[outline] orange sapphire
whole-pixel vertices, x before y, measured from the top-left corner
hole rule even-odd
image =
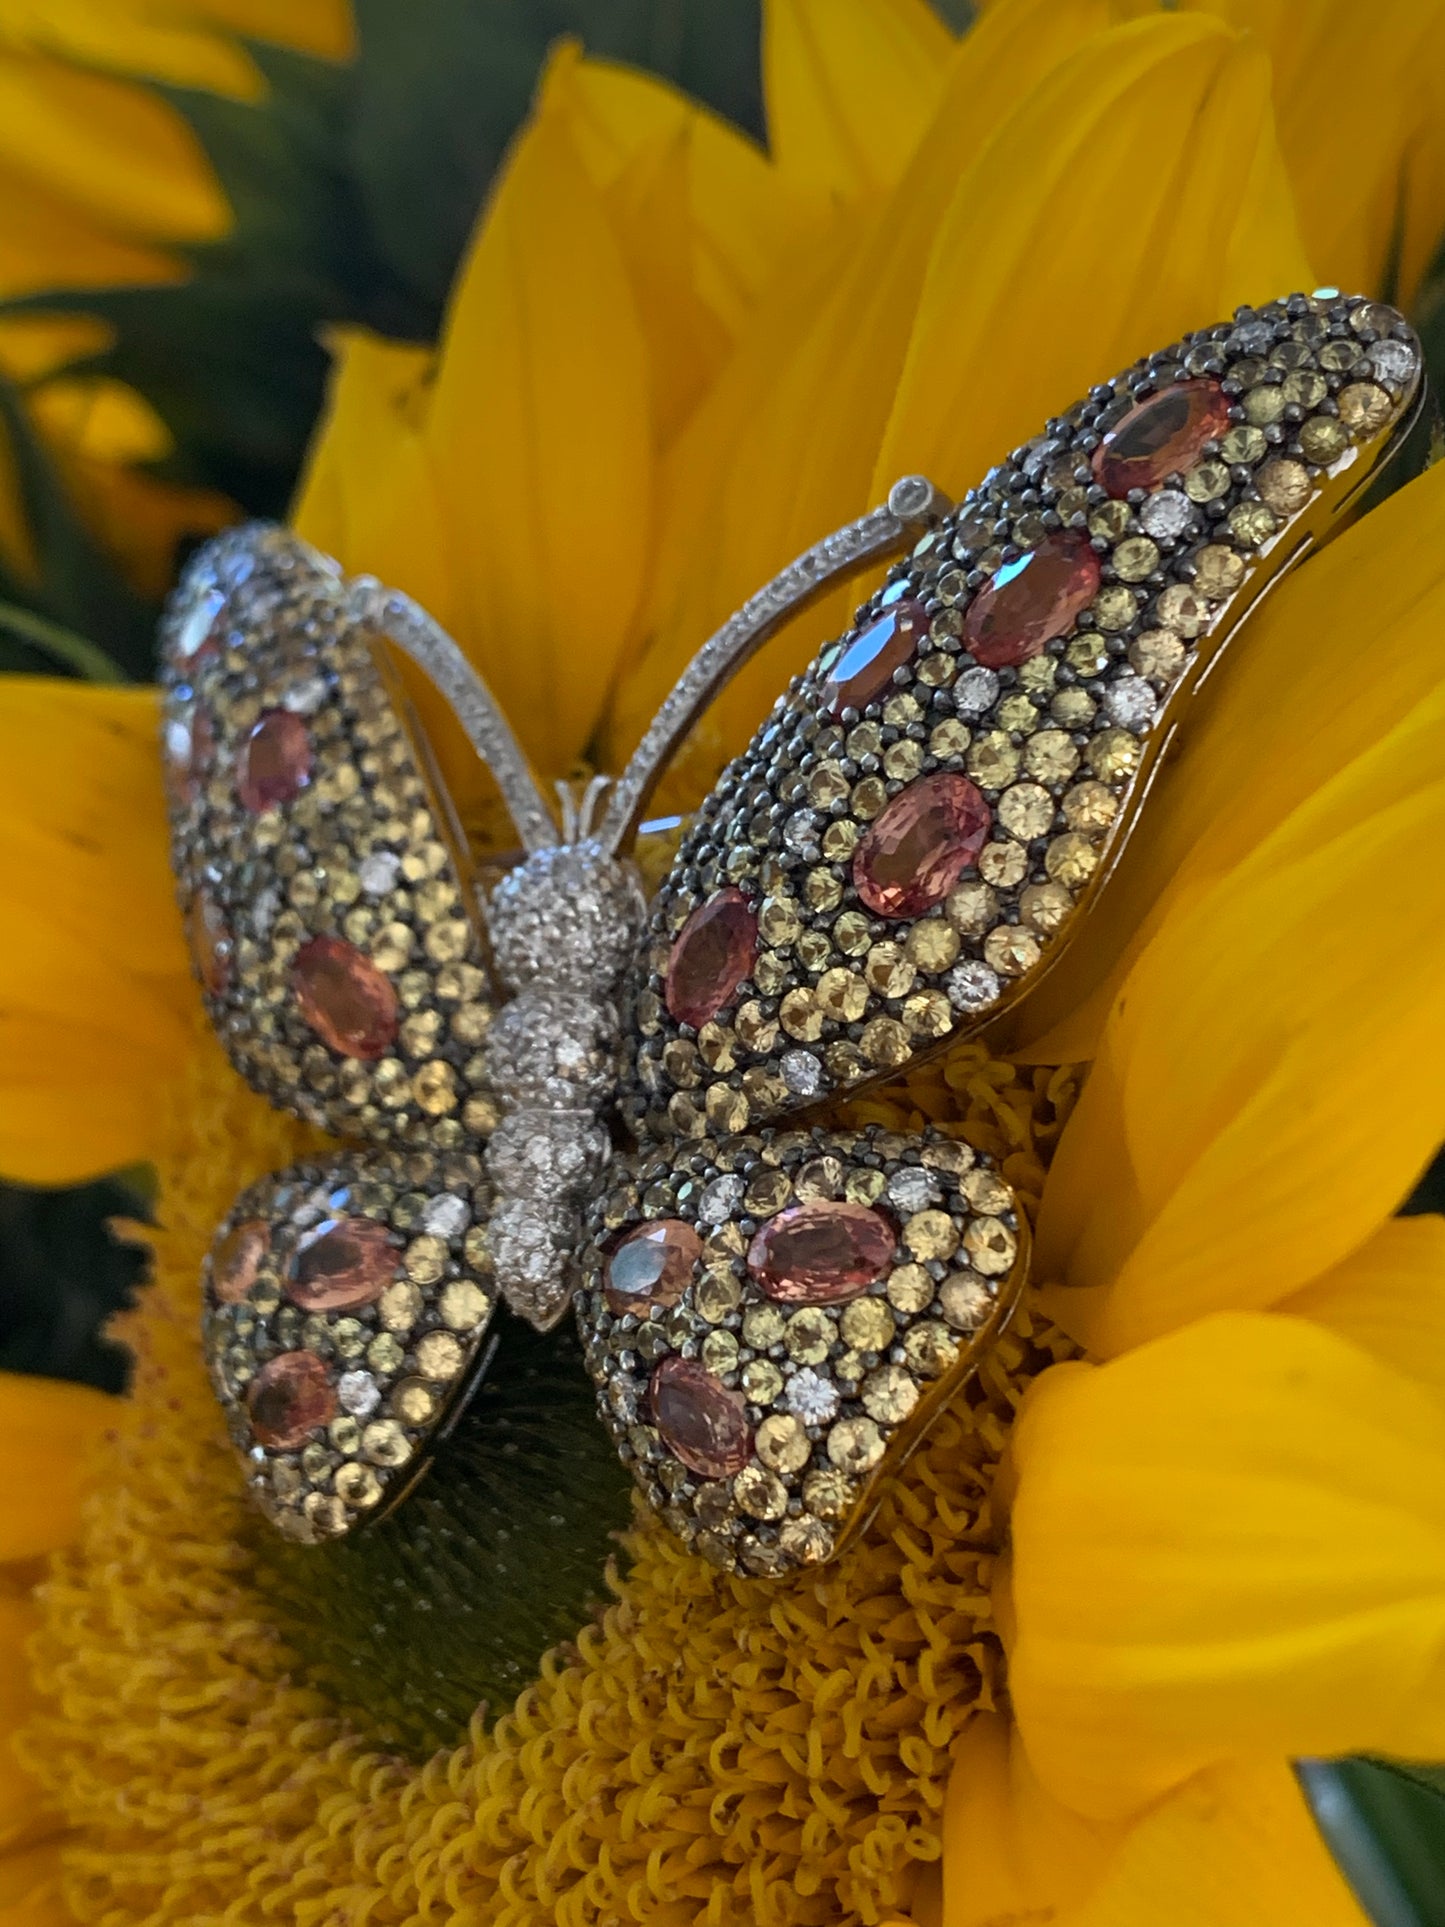
[[[968,778],[949,772],[938,772],[911,782],[884,807],[858,845],[853,858],[853,882],[863,903],[877,914],[896,920],[914,919],[944,900],[965,869],[975,861],[990,832],[992,815],[981,793]]]
[[[1066,634],[1096,595],[1100,582],[1100,563],[1087,537],[1077,530],[1051,535],[1025,555],[1002,565],[970,605],[964,620],[962,641],[977,663],[990,669],[1017,665],[1038,655],[1051,640]]]
[[[1230,400],[1218,382],[1202,378],[1172,386],[1134,406],[1106,435],[1092,458],[1093,475],[1112,497],[1122,498],[1134,489],[1153,489],[1170,475],[1185,471],[1198,462],[1206,444],[1223,436],[1230,426]]]

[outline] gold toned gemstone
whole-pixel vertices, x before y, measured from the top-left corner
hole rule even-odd
[[[1251,389],[1244,398],[1243,406],[1247,421],[1257,430],[1282,420],[1286,404],[1286,398],[1281,384],[1263,383]],[[1236,441],[1242,431],[1235,427],[1222,439],[1221,452],[1225,460],[1232,463],[1251,459],[1231,452],[1231,443]]]
[[[669,1041],[662,1053],[662,1065],[664,1073],[671,1082],[684,1089],[695,1088],[701,1081],[701,1070],[698,1050],[691,1041],[684,1039],[674,1039]]]
[[[939,990],[930,988],[915,992],[905,999],[901,1015],[904,1028],[912,1038],[935,1039],[946,1035],[953,1025],[952,1010],[948,998]]]
[[[426,1377],[434,1381],[448,1382],[458,1375],[462,1367],[464,1355],[462,1348],[455,1336],[449,1332],[434,1331],[425,1335],[417,1344],[415,1351],[418,1370]]]
[[[1134,592],[1122,584],[1114,584],[1104,587],[1095,599],[1093,607],[1097,627],[1107,633],[1116,633],[1127,629],[1133,622],[1138,607]]]
[[[1216,600],[1231,593],[1243,582],[1246,564],[1236,551],[1222,544],[1209,544],[1200,550],[1196,559],[1195,588],[1201,594]]]
[[[486,980],[481,970],[475,966],[463,963],[455,963],[445,966],[436,973],[435,984],[437,998],[444,1002],[473,1002],[482,996],[486,988]]]
[[[1001,1276],[1011,1268],[1017,1252],[1016,1234],[1001,1219],[994,1217],[979,1217],[971,1220],[963,1233],[963,1247],[975,1270],[986,1276]]]
[[[838,1197],[843,1181],[843,1167],[839,1158],[826,1154],[811,1160],[800,1168],[794,1181],[794,1190],[801,1202]]]
[[[968,773],[979,784],[988,789],[1001,789],[1014,779],[1018,771],[1019,752],[1007,734],[1000,730],[989,730],[982,733],[974,740],[967,758]]]
[[[465,1332],[474,1330],[486,1316],[489,1306],[488,1296],[471,1280],[458,1280],[450,1283],[443,1289],[438,1303],[443,1322],[454,1331]]]
[[[1098,852],[1089,838],[1077,832],[1066,832],[1051,841],[1045,855],[1045,868],[1049,877],[1072,891],[1080,889],[1092,875],[1098,863]]]
[[[1022,976],[1039,961],[1041,951],[1037,936],[1018,925],[1001,924],[990,933],[984,944],[985,961],[1001,975],[1011,977]]]
[[[897,1267],[889,1276],[885,1289],[889,1301],[899,1312],[909,1316],[915,1315],[926,1307],[932,1300],[935,1288],[933,1280],[920,1263],[910,1263]]]
[[[775,1474],[758,1464],[748,1464],[733,1479],[733,1493],[740,1508],[754,1518],[770,1521],[782,1518],[787,1510],[787,1490]]]
[[[871,821],[885,806],[888,800],[888,792],[882,780],[876,776],[868,776],[854,785],[850,800],[850,806],[854,815],[864,821]]]
[[[1020,898],[1020,913],[1024,922],[1045,935],[1051,934],[1060,928],[1073,908],[1073,900],[1068,890],[1059,881],[1027,885]]]
[[[431,1387],[416,1379],[406,1379],[397,1384],[390,1397],[390,1407],[402,1421],[410,1425],[419,1426],[431,1419],[439,1408],[440,1401]]]
[[[842,954],[853,956],[861,955],[869,946],[871,939],[871,924],[868,917],[857,911],[846,911],[838,918],[833,927],[834,940]]]
[[[868,986],[878,995],[893,998],[904,996],[915,981],[916,973],[902,946],[890,939],[873,945],[868,952],[864,967]]]
[[[770,1216],[780,1210],[792,1200],[792,1185],[788,1176],[783,1170],[764,1168],[755,1172],[747,1183],[743,1198],[744,1209],[752,1217]]]
[[[1078,687],[1067,687],[1058,691],[1051,701],[1050,712],[1054,720],[1065,728],[1072,730],[1086,727],[1092,722],[1096,707],[1094,701],[1087,691]]]
[[[758,928],[763,938],[768,944],[778,947],[786,947],[794,943],[802,927],[796,904],[791,899],[771,897],[765,900],[758,913]]]
[[[1246,501],[1237,505],[1228,516],[1228,526],[1236,541],[1250,547],[1256,547],[1273,534],[1278,525],[1274,514],[1263,502]]]
[[[1159,549],[1150,538],[1139,536],[1121,542],[1113,554],[1113,565],[1120,580],[1131,583],[1143,580],[1157,568],[1159,561]]]
[[[737,1038],[732,1029],[709,1021],[698,1033],[697,1050],[703,1062],[714,1071],[725,1073],[735,1068]]]
[[[805,1514],[785,1520],[779,1529],[778,1546],[791,1558],[801,1564],[819,1563],[831,1557],[836,1544],[836,1535],[816,1517]]]
[[[866,1168],[851,1170],[845,1178],[843,1189],[845,1198],[850,1202],[871,1205],[877,1202],[886,1189],[886,1179],[881,1171]]]
[[[973,1211],[983,1214],[999,1215],[1010,1210],[1013,1201],[1010,1191],[996,1173],[986,1166],[977,1166],[962,1179],[961,1188]]]
[[[1065,653],[1065,659],[1069,667],[1084,676],[1095,676],[1107,666],[1109,656],[1102,637],[1093,630],[1080,633],[1068,643]]]
[[[371,946],[371,960],[379,970],[390,972],[400,971],[410,958],[415,938],[411,927],[399,921],[392,921],[383,926]]]
[[[834,820],[828,825],[821,840],[822,853],[831,861],[840,863],[852,855],[861,833],[858,824],[848,818]]]
[[[416,1238],[407,1246],[403,1261],[407,1275],[418,1284],[426,1285],[439,1281],[445,1272],[448,1256],[447,1242],[443,1237],[428,1233]]]
[[[971,1271],[956,1271],[945,1278],[939,1288],[939,1305],[949,1326],[958,1331],[971,1332],[978,1330],[991,1316],[994,1306],[993,1296],[983,1279]]]
[[[1282,385],[1282,392],[1287,403],[1297,405],[1307,410],[1316,408],[1328,393],[1328,385],[1323,376],[1313,369],[1297,368],[1287,374]]]
[[[374,1464],[389,1468],[396,1468],[406,1463],[412,1456],[413,1448],[400,1424],[391,1419],[381,1419],[366,1425],[362,1435],[362,1448],[366,1457]]]
[[[777,1398],[783,1387],[783,1377],[777,1366],[767,1359],[754,1359],[744,1366],[740,1374],[740,1386],[747,1399],[757,1406],[769,1405]]]
[[[1321,466],[1327,466],[1336,461],[1349,445],[1347,430],[1338,419],[1326,416],[1317,416],[1309,419],[1302,426],[1299,433],[1301,451],[1308,460]]]
[[[857,1498],[857,1487],[836,1467],[821,1467],[809,1473],[803,1484],[803,1500],[813,1514],[822,1519],[837,1520],[844,1518],[852,1508]]]
[[[808,871],[804,881],[803,895],[810,909],[816,912],[826,913],[836,909],[842,899],[843,889],[841,882],[831,871],[819,868]]]
[[[956,960],[960,947],[959,936],[951,924],[941,917],[928,917],[914,925],[907,936],[904,947],[907,959],[919,969],[932,974],[945,970]],[[854,1015],[863,1015],[860,1008]],[[957,894],[957,888],[948,901]]]
[[[894,695],[885,702],[883,709],[884,722],[893,727],[904,729],[920,720],[923,712],[918,699],[905,691]]]
[[[886,1302],[878,1297],[869,1296],[856,1300],[843,1309],[840,1319],[840,1330],[844,1343],[862,1353],[883,1353],[892,1342],[895,1330],[895,1320]]]
[[[860,1020],[868,1005],[868,987],[861,977],[842,967],[836,967],[825,972],[818,982],[816,996],[819,1008],[830,1019],[836,1022],[851,1022]]]
[[[1025,769],[1030,775],[1047,784],[1054,784],[1067,780],[1077,766],[1079,759],[1078,750],[1065,732],[1055,729],[1042,729],[1024,745],[1023,760]]]
[[[393,1334],[382,1332],[373,1340],[367,1350],[367,1362],[372,1371],[386,1377],[399,1369],[403,1361],[403,1349]]]
[[[1295,460],[1279,459],[1266,464],[1256,477],[1256,486],[1261,497],[1276,514],[1287,517],[1297,512],[1309,499],[1313,491],[1313,484],[1308,469]]]
[[[1131,511],[1127,503],[1122,500],[1110,500],[1100,505],[1089,515],[1089,529],[1091,534],[1111,542],[1116,541],[1125,535],[1131,519]]]
[[[455,1074],[451,1066],[443,1060],[436,1059],[421,1066],[412,1078],[412,1094],[421,1110],[430,1116],[441,1116],[454,1110],[459,1102]]]
[[[744,1343],[752,1350],[762,1352],[769,1350],[782,1342],[785,1326],[784,1314],[771,1304],[750,1306],[744,1315],[742,1330]]]
[[[842,1419],[830,1429],[827,1439],[827,1450],[830,1461],[842,1471],[856,1475],[870,1471],[880,1462],[884,1453],[884,1441],[876,1423],[870,1418]]]
[[[331,1422],[328,1428],[328,1439],[335,1449],[348,1456],[352,1455],[360,1449],[361,1426],[354,1417],[344,1414]]]
[[[462,919],[449,919],[432,924],[427,930],[424,939],[424,948],[427,955],[435,964],[462,960],[469,945],[469,927]]]
[[[787,1473],[798,1471],[806,1463],[811,1453],[811,1445],[802,1422],[796,1416],[779,1414],[767,1417],[758,1426],[754,1443],[755,1452],[764,1465],[774,1472]]]
[[[1387,424],[1392,411],[1392,403],[1385,391],[1372,383],[1363,382],[1352,384],[1343,389],[1338,398],[1339,419],[1351,433],[1362,439],[1375,435]]]
[[[923,1377],[938,1377],[948,1370],[958,1355],[958,1342],[946,1326],[934,1320],[929,1320],[912,1327],[905,1337],[903,1347],[906,1362]]]
[[[1229,492],[1231,481],[1228,468],[1221,462],[1211,460],[1200,464],[1186,475],[1184,483],[1185,492],[1194,503],[1202,504],[1218,499]]]
[[[469,1097],[463,1109],[463,1122],[468,1132],[477,1137],[488,1137],[496,1128],[500,1120],[500,1108],[496,1098],[488,1093]]]
[[[1020,666],[1017,672],[1019,685],[1024,689],[1037,695],[1042,695],[1052,690],[1057,680],[1058,665],[1053,657],[1042,655],[1031,659]]]
[[[492,1267],[486,1227],[479,1224],[467,1232],[463,1247],[463,1253],[466,1264],[471,1270],[485,1274],[490,1272]]]
[[[938,759],[945,760],[962,756],[966,753],[971,739],[971,732],[965,724],[953,717],[939,723],[932,732],[929,739],[929,751]]]
[[[909,782],[921,772],[925,758],[923,747],[912,739],[904,738],[891,745],[884,754],[884,768],[886,776],[890,779]],[[863,814],[859,811],[855,796],[854,808],[856,813]]]
[[[415,1011],[403,1021],[399,1034],[401,1048],[408,1057],[427,1058],[437,1047],[442,1025],[441,1014],[433,1010]]]
[[[378,1301],[378,1313],[383,1327],[391,1332],[408,1333],[422,1312],[424,1302],[422,1293],[416,1285],[402,1279],[386,1288]]]
[[[734,1277],[714,1271],[708,1271],[701,1276],[694,1289],[694,1306],[706,1322],[713,1324],[720,1324],[735,1311],[741,1301],[741,1287]]]
[[[969,881],[955,887],[943,906],[949,925],[962,936],[976,936],[982,934],[994,921],[998,913],[998,902],[994,890],[985,882]]]
[[[1090,740],[1085,757],[1094,773],[1101,778],[1112,781],[1132,773],[1138,767],[1140,752],[1138,740],[1129,732],[1122,729],[1112,728],[1102,731]]]
[[[825,808],[847,796],[849,787],[848,779],[837,763],[824,762],[810,772],[807,783],[808,800],[816,807]]]
[[[768,1015],[763,1004],[751,999],[738,1010],[735,1022],[738,1037],[747,1049],[759,1054],[771,1052],[777,1043],[778,1029],[776,1020]]]
[[[1073,830],[1092,831],[1104,829],[1113,821],[1118,809],[1118,802],[1113,793],[1104,783],[1087,780],[1067,791],[1062,803],[1063,816]]]
[[[762,1117],[781,1108],[790,1101],[790,1093],[780,1078],[760,1067],[755,1067],[745,1072],[742,1079],[743,1091],[755,1116]]]
[[[1010,787],[1000,798],[997,808],[998,821],[1010,834],[1026,841],[1045,834],[1052,825],[1054,814],[1054,801],[1048,791],[1038,784],[1023,782]]]
[[[732,1332],[726,1329],[714,1329],[704,1340],[699,1352],[702,1362],[709,1372],[723,1379],[737,1369],[739,1353],[738,1341]]]
[[[783,997],[780,1008],[780,1021],[785,1032],[796,1040],[807,1042],[816,1041],[822,1034],[824,1019],[816,998],[810,989],[796,988]]]
[[[955,678],[956,670],[953,658],[946,654],[936,653],[926,657],[919,663],[917,671],[918,680],[928,687],[936,688],[947,687]]]
[[[336,1496],[347,1505],[360,1509],[368,1508],[376,1503],[381,1493],[380,1481],[372,1467],[349,1460],[340,1466],[335,1473],[333,1484]]]
[[[1170,685],[1183,668],[1187,653],[1181,640],[1167,629],[1156,629],[1143,632],[1131,642],[1128,653],[1131,666],[1153,684],[1160,687]]]
[[[902,1226],[902,1242],[915,1259],[921,1262],[950,1258],[958,1246],[959,1232],[948,1212],[936,1209],[929,1209],[915,1214]]]
[[[1037,706],[1027,693],[1016,692],[1001,700],[995,713],[998,727],[1012,735],[1028,735],[1037,727],[1039,716]]]
[[[860,1388],[860,1398],[866,1412],[881,1424],[896,1426],[908,1417],[918,1403],[919,1391],[914,1378],[899,1365],[890,1363],[881,1366],[867,1375]]]
[[[883,744],[879,725],[872,721],[862,721],[851,730],[847,739],[847,752],[855,760],[861,760],[869,756],[881,755]]]
[[[860,1047],[866,1060],[876,1067],[888,1069],[899,1067],[909,1059],[911,1051],[906,1034],[901,1024],[890,1018],[880,1017],[872,1020],[864,1029],[859,1041]]]
[[[999,841],[988,845],[979,853],[978,868],[981,876],[988,884],[1003,888],[1011,888],[1022,881],[1028,870],[1028,856],[1023,847],[1012,841]]]
[[[799,1365],[818,1365],[826,1359],[834,1341],[835,1327],[833,1320],[820,1306],[805,1306],[787,1319],[783,1342],[789,1357]]]
[[[704,1110],[708,1128],[719,1135],[734,1135],[745,1129],[750,1119],[751,1109],[748,1099],[741,1091],[726,1085],[714,1084],[707,1090],[704,1100]]]
[[[673,1131],[680,1136],[690,1138],[700,1138],[705,1135],[706,1129],[705,1111],[698,1098],[689,1092],[677,1091],[668,1099],[667,1112]]]

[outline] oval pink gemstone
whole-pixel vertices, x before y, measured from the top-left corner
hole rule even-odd
[[[944,900],[965,869],[975,861],[989,834],[992,816],[982,794],[970,780],[954,773],[940,772],[914,780],[888,803],[869,827],[853,855],[853,882],[863,903],[877,914],[898,920],[915,918]]]
[[[230,975],[231,939],[229,928],[219,907],[205,891],[201,889],[193,897],[186,913],[186,934],[193,963],[204,990],[213,997],[220,995],[228,985]]]
[[[635,1228],[618,1242],[605,1264],[604,1283],[606,1303],[617,1314],[676,1306],[690,1280],[695,1265],[702,1252],[702,1240],[693,1228],[679,1219],[662,1219]]]
[[[214,1295],[220,1303],[235,1303],[245,1298],[255,1280],[270,1243],[270,1228],[264,1220],[246,1220],[232,1227],[212,1253],[211,1282]]]
[[[895,1230],[881,1214],[863,1205],[847,1202],[816,1201],[783,1209],[756,1233],[747,1252],[748,1269],[767,1296],[780,1302],[819,1305],[845,1302],[858,1296],[891,1268],[896,1241]]]
[[[654,1422],[667,1448],[692,1472],[709,1479],[719,1479],[738,1473],[751,1457],[752,1437],[742,1396],[719,1383],[700,1363],[671,1354],[661,1360],[651,1376],[649,1395]]]
[[[821,705],[827,714],[836,715],[847,706],[861,710],[889,687],[895,670],[912,662],[929,621],[921,604],[913,599],[901,600],[861,631],[834,665],[821,692]]]
[[[384,1225],[372,1219],[352,1217],[328,1220],[300,1237],[292,1257],[285,1287],[288,1296],[303,1309],[313,1311],[348,1309],[374,1302],[397,1273],[398,1253]]]
[[[280,1354],[261,1367],[247,1390],[247,1406],[254,1435],[261,1444],[283,1450],[292,1449],[336,1415],[338,1401],[322,1359],[304,1350]]]
[[[961,638],[977,663],[992,668],[1015,666],[1038,655],[1049,641],[1067,633],[1094,598],[1100,583],[1100,563],[1086,536],[1075,530],[1047,537],[1037,548],[1001,567],[968,607]]]
[[[291,983],[302,1017],[330,1048],[344,1056],[368,1060],[383,1057],[397,1035],[398,1017],[396,993],[388,977],[353,945],[333,936],[317,936],[300,948],[292,964]]]
[[[244,807],[256,814],[292,800],[309,784],[312,766],[312,749],[309,731],[303,719],[289,710],[275,709],[264,712],[254,725],[240,755],[237,777],[237,793]]]
[[[751,971],[757,947],[757,919],[745,896],[736,888],[727,888],[698,907],[687,919],[673,946],[667,967],[665,997],[669,1012],[677,1022],[700,1028],[726,1006]]]
[[[1130,490],[1155,488],[1171,474],[1187,470],[1199,459],[1207,442],[1221,438],[1230,426],[1230,400],[1216,381],[1201,378],[1170,387],[1136,405],[1106,434],[1091,460],[1095,479],[1115,498],[1123,498]]]

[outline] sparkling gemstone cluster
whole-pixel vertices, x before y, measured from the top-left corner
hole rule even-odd
[[[878,1484],[956,1385],[1015,1300],[1027,1256],[1014,1197],[984,1157],[939,1133],[907,1138],[872,1127],[858,1133],[768,1132],[618,1159],[591,1217],[579,1311],[600,1411],[644,1492],[684,1540],[723,1568],[771,1575],[826,1560],[867,1514]]]
[[[306,1544],[338,1536],[390,1504],[414,1481],[439,1423],[460,1395],[474,1366],[497,1297],[486,1233],[492,1191],[475,1152],[344,1152],[324,1167],[302,1164],[245,1191],[219,1230],[203,1270],[203,1348],[254,1498],[283,1534]]]
[[[283,532],[249,529],[210,544],[189,569],[163,630],[164,752],[171,813],[173,859],[191,951],[208,1010],[238,1069],[274,1102],[341,1135],[446,1149],[472,1142],[496,1122],[482,1048],[492,1017],[492,996],[462,858],[423,775],[373,644],[349,611],[344,584]]]
[[[634,1007],[637,1044],[622,1103],[635,1129],[654,1138],[740,1132],[798,1105],[886,1074],[1000,1012],[1063,941],[1131,826],[1151,757],[1168,731],[1182,693],[1294,547],[1300,522],[1333,512],[1407,416],[1421,380],[1418,342],[1394,309],[1324,293],[1291,297],[1190,336],[1101,386],[1000,465],[917,545],[787,693],[703,806],[655,903]]]

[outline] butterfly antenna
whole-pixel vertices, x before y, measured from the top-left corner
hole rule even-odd
[[[658,711],[613,791],[598,840],[610,854],[617,854],[632,838],[655,783],[696,720],[730,679],[792,615],[839,580],[898,549],[952,509],[952,501],[924,476],[906,476],[893,484],[886,504],[826,536],[783,569],[702,645]]]

